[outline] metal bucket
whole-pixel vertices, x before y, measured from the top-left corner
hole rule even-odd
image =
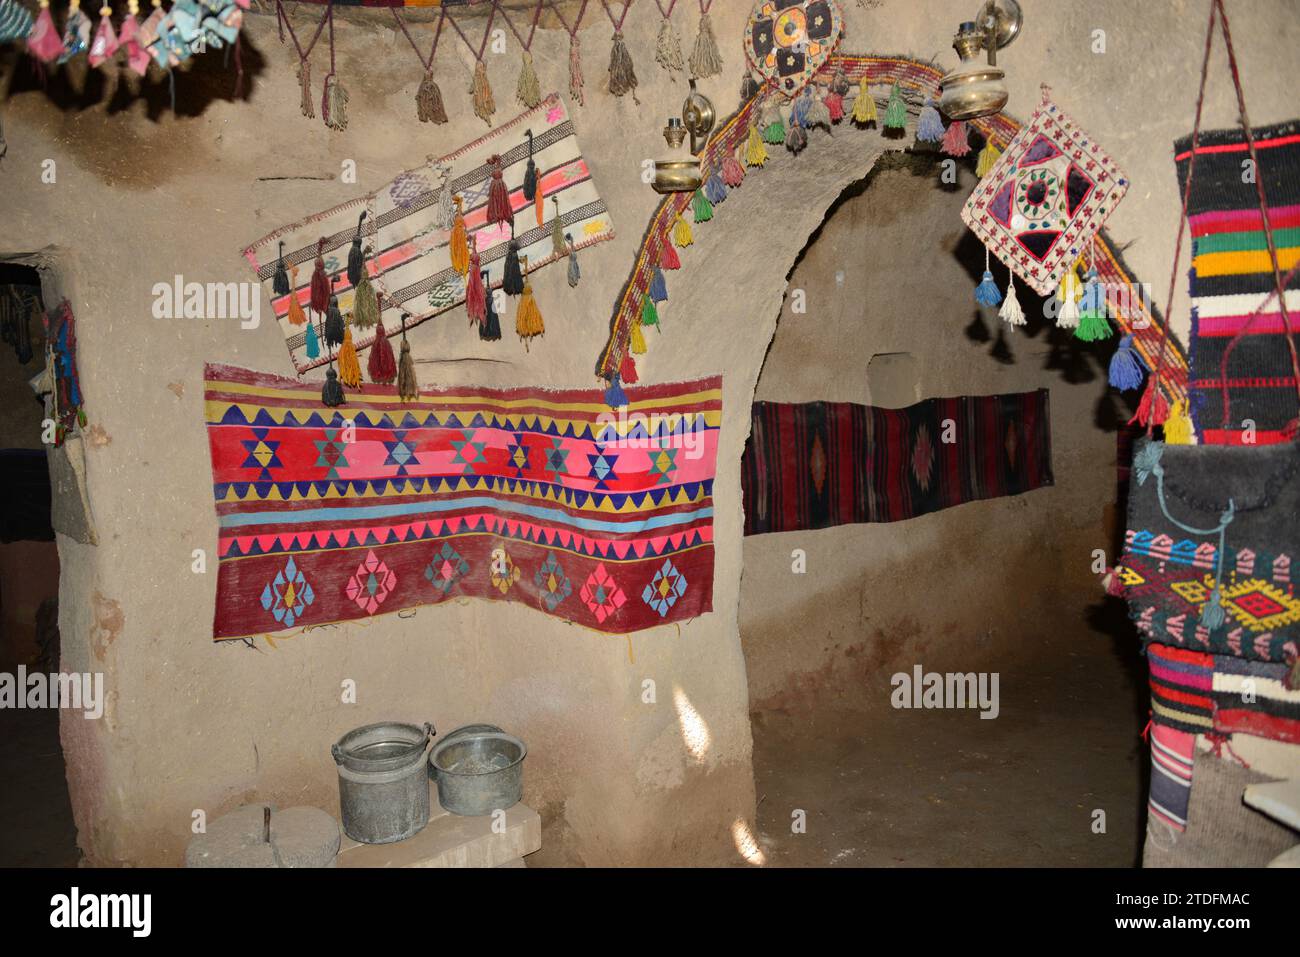
[[[471,725],[452,731],[430,751],[429,763],[436,781],[440,805],[452,813],[465,816],[481,816],[512,807],[522,799],[523,762],[528,749],[521,740],[491,725]]]
[[[349,838],[366,844],[386,844],[406,839],[417,833],[429,822],[430,796],[424,765],[429,741],[436,731],[430,722],[420,726],[394,722],[381,722],[354,729],[343,736],[331,749],[338,771],[343,830]]]

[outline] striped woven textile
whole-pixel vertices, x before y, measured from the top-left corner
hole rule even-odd
[[[1150,818],[1163,822],[1177,832],[1185,831],[1187,824],[1193,773],[1195,734],[1153,723],[1150,738],[1151,761],[1152,765],[1148,807]]]
[[[1047,389],[1020,394],[930,399],[902,409],[885,409],[847,403],[753,403],[751,432],[741,462],[746,535],[830,527],[843,524],[898,521],[972,501],[1017,494],[1052,484],[1050,420]]]
[[[1250,661],[1235,657],[1214,655],[1213,662],[1214,729],[1221,733],[1244,733],[1300,745],[1300,688],[1288,688],[1287,682],[1290,669],[1287,665]]]
[[[1229,341],[1245,328],[1252,314],[1276,288],[1266,244],[1255,181],[1247,176],[1249,156],[1243,131],[1234,129],[1201,133],[1188,208],[1190,230],[1194,245],[1190,289],[1193,302],[1189,381],[1193,421],[1202,444],[1243,444],[1243,420],[1254,421],[1256,445],[1286,441],[1285,428],[1300,409],[1280,305],[1275,295],[1233,349],[1228,368],[1229,422],[1224,428],[1221,364]],[[1283,276],[1300,260],[1300,119],[1253,129],[1260,169],[1256,173],[1264,187]],[[1287,288],[1285,304],[1300,345],[1300,277],[1298,273]],[[1180,186],[1185,189],[1191,157],[1191,136],[1176,141],[1175,148]]]
[[[721,378],[629,389],[627,410],[611,413],[597,390],[447,388],[423,391],[415,401],[402,402],[391,387],[369,386],[335,410],[321,406],[319,386],[224,365],[205,368],[205,404],[219,531],[214,639],[238,638],[354,619],[467,596],[524,603],[550,615],[604,632],[623,633],[698,616],[711,610],[713,573],[713,487],[721,412]]]
[[[1151,699],[1152,719],[1155,724],[1193,733],[1209,731],[1213,726],[1213,702],[1212,695],[1213,662],[1210,655],[1202,652],[1153,643],[1147,646]]]
[[[347,257],[362,211],[367,214],[362,230],[363,244],[376,252],[368,264],[373,284],[383,297],[383,321],[389,336],[400,328],[400,312],[409,312],[408,328],[464,303],[465,280],[452,268],[448,242],[450,233],[438,224],[440,191],[448,188],[464,197],[465,223],[493,286],[500,286],[510,229],[499,224],[486,226],[490,155],[499,154],[515,217],[515,235],[530,272],[567,256],[554,254],[551,235],[557,200],[564,227],[579,249],[614,238],[612,222],[579,149],[575,129],[559,96],[551,93],[538,107],[502,124],[478,140],[426,165],[403,173],[376,191],[272,232],[245,249],[243,253],[263,283],[298,373],[327,364],[329,357],[323,347],[318,359],[307,357],[305,328],[288,321],[290,295],[297,296],[310,322],[310,282],[319,239],[324,238],[323,257],[327,273],[335,278],[340,308],[346,315],[352,308],[353,293],[346,276]],[[534,204],[524,198],[522,188],[528,157],[527,129],[534,134],[534,157],[543,198],[543,222],[538,225]],[[285,242],[285,268],[299,267],[292,293],[284,296],[274,294],[273,283],[280,241]],[[375,341],[372,331],[354,330],[354,343],[359,351]]]

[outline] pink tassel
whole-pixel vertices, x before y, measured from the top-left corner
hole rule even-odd
[[[722,164],[721,173],[724,183],[730,188],[735,188],[742,184],[745,177],[745,171],[743,166],[733,154],[728,154],[724,159]]]
[[[52,62],[62,53],[63,45],[61,36],[55,26],[48,6],[43,6],[35,22],[32,32],[26,40],[28,50],[40,61],[47,64]]]
[[[966,125],[964,121],[954,121],[948,128],[944,135],[942,142],[942,152],[947,155],[955,157],[963,157],[971,152],[968,140]]]
[[[134,15],[128,15],[123,22],[118,37],[119,48],[124,49],[128,67],[139,76],[144,76],[151,61],[150,55],[138,41],[139,31],[139,25]]]
[[[488,164],[491,169],[491,177],[486,215],[486,224],[500,223],[508,225],[513,221],[513,213],[508,192],[503,181],[503,173],[501,167],[501,159],[499,155],[493,155],[488,159]]]
[[[625,354],[620,365],[620,378],[622,383],[627,385],[636,384],[638,381],[638,375],[634,360],[630,354]]]
[[[115,54],[119,46],[119,41],[113,29],[111,21],[111,8],[106,6],[101,11],[101,18],[88,53],[88,61],[91,67],[97,67]]]
[[[832,91],[824,97],[824,103],[829,113],[832,123],[838,123],[844,118],[843,97],[841,94]]]

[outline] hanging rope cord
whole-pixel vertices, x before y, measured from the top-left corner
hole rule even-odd
[[[415,41],[411,35],[405,22],[398,13],[396,8],[390,7],[390,12],[427,73],[432,70],[435,56],[444,24],[447,19],[447,7],[442,7],[435,31],[434,37],[428,57],[424,57]]]
[[[284,31],[287,30],[301,61],[307,60],[321,36],[327,21],[332,21],[333,0],[327,3],[326,10],[305,50],[302,46],[283,7],[283,0],[277,0],[276,8],[280,42],[284,43]]]
[[[670,19],[676,7],[678,0],[669,0],[666,10],[661,0],[654,0],[663,19]]]
[[[458,23],[451,15],[447,7],[443,7],[445,17],[473,55],[476,62],[481,62],[488,42],[498,9],[497,0],[492,0],[485,28],[482,42],[476,48],[468,39]]]
[[[510,19],[503,7],[497,6],[502,18],[523,49],[530,52],[531,47],[538,25],[542,10],[548,0],[537,0],[534,9],[528,34],[527,41]]]
[[[1290,317],[1286,307],[1285,289],[1298,270],[1293,267],[1284,281],[1281,272],[1279,258],[1268,212],[1268,204],[1230,32],[1227,15],[1222,0],[1211,0],[1190,154],[1164,316],[1165,322],[1157,364],[1153,372],[1151,401],[1146,434],[1151,437],[1156,421],[1155,410],[1161,387],[1161,378],[1166,358],[1173,301],[1186,226],[1200,138],[1209,65],[1216,22],[1222,29],[1239,111],[1239,121],[1244,133],[1255,176],[1256,193],[1276,287],[1253,312],[1243,327],[1227,344],[1221,363],[1220,380],[1224,408],[1222,426],[1227,427],[1230,415],[1227,372],[1227,363],[1232,351],[1276,296],[1284,322],[1293,373],[1293,383],[1300,398],[1300,359],[1297,354]]]
[[[632,0],[626,0],[621,13],[616,19],[610,8],[608,0],[601,0],[602,6],[616,33],[621,33],[629,11],[632,4]]]
[[[547,4],[571,39],[576,36],[585,15],[589,0],[582,1],[571,28],[555,0],[547,0]]]

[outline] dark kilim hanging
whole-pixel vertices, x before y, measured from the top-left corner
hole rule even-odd
[[[1284,427],[1297,416],[1297,391],[1261,215],[1244,132],[1236,128],[1201,133],[1188,205],[1188,220],[1194,244],[1190,288],[1193,303],[1189,390],[1193,423],[1204,444],[1241,444],[1248,434],[1255,445],[1285,441]],[[1259,167],[1283,277],[1300,261],[1300,119],[1253,129]],[[1286,306],[1294,332],[1300,333],[1300,273],[1296,273],[1287,287]],[[1174,143],[1180,187],[1185,190],[1191,154],[1191,136]],[[1250,325],[1229,356],[1227,371],[1230,420],[1224,425],[1221,365],[1228,343]],[[1251,324],[1251,316],[1272,293],[1272,298]],[[1256,423],[1253,432],[1243,431],[1244,420]]]
[[[753,404],[751,433],[741,462],[746,535],[821,528],[853,523],[899,521],[971,501],[1013,495],[1053,484],[1048,391],[1039,390],[1021,394],[930,399],[902,409],[885,409],[846,403],[819,402],[800,404],[757,402]]]

